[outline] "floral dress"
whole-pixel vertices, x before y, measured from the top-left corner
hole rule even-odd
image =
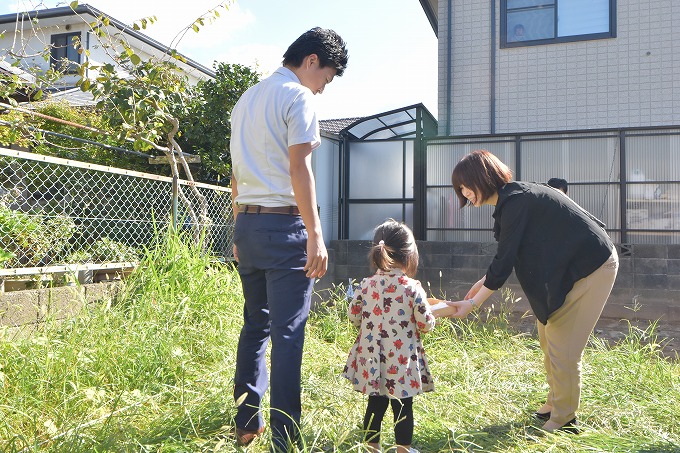
[[[376,274],[363,280],[360,286],[355,292],[349,307],[349,319],[360,329],[355,342],[351,349],[342,375],[352,382],[354,389],[368,395],[389,395],[400,399],[410,397],[426,391],[432,391],[434,386],[419,332],[427,332],[435,326],[435,320],[426,298],[426,294],[419,281],[409,278],[401,270],[379,271]]]

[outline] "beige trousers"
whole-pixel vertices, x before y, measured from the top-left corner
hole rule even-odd
[[[553,407],[550,420],[562,425],[574,418],[580,402],[581,382],[581,367],[582,355],[588,340],[600,316],[612,289],[618,270],[619,265],[617,252],[613,250],[611,257],[598,269],[588,276],[578,281],[567,295],[563,306],[551,314],[546,325],[537,322],[540,345],[544,355],[544,362],[549,390],[546,403]]]

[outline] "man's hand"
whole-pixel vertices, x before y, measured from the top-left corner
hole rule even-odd
[[[307,242],[307,261],[303,269],[306,271],[306,276],[309,278],[321,278],[326,274],[328,262],[328,254],[321,235],[309,235]]]

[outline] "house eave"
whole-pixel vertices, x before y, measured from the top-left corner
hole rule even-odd
[[[438,34],[438,0],[420,0],[420,3],[424,11],[427,18],[431,25],[436,37]]]
[[[116,28],[122,32],[148,45],[165,54],[169,54],[173,51],[170,47],[163,44],[136,30],[120,21],[87,4],[79,4],[74,10],[70,6],[44,9],[11,14],[0,15],[0,30],[3,25],[9,24],[13,24],[20,20],[43,20],[64,17],[76,16],[86,14],[96,19],[101,16],[107,17],[110,21],[110,25]],[[215,78],[216,74],[214,71],[199,63],[185,56],[180,54],[185,60],[186,64],[211,78]]]

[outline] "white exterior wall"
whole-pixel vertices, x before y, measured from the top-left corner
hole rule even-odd
[[[677,26],[680,21],[680,2],[669,0],[617,0],[616,38],[501,49],[499,45],[500,31],[500,1],[494,0],[496,11],[496,43],[495,111],[492,111],[491,36],[491,0],[480,0],[473,2],[457,2],[439,1],[439,135],[456,135],[606,128],[655,126],[680,124],[680,31]],[[448,61],[448,4],[452,4],[452,31],[451,62]],[[447,96],[448,71],[451,71],[451,100]],[[495,132],[490,128],[493,120],[495,124]],[[447,113],[450,109],[451,114],[447,124]]]
[[[86,24],[72,26],[70,30],[65,30],[64,26],[47,26],[40,28],[27,29],[22,32],[9,31],[5,31],[4,36],[0,37],[0,49],[3,49],[0,58],[10,63],[14,63],[17,59],[20,60],[20,67],[33,73],[37,67],[40,72],[45,72],[50,68],[49,53],[49,47],[51,43],[51,36],[57,34],[81,32],[81,39],[85,39]],[[76,76],[64,76],[57,85],[68,86],[72,86],[77,78]],[[18,57],[13,59],[12,53]],[[34,67],[34,71],[29,69]]]
[[[438,113],[439,135],[449,135],[471,133],[466,131],[488,131],[489,123],[490,75],[490,8],[488,0],[457,2],[450,0],[439,0],[439,32],[438,36],[439,50],[439,98]],[[452,28],[449,34],[449,3],[452,4],[451,19]],[[450,49],[447,40],[450,33],[452,41]],[[450,123],[447,131],[447,122],[450,110]],[[447,60],[450,52],[452,64]],[[448,101],[449,89],[452,102]]]
[[[338,219],[339,214],[338,207],[339,185],[339,141],[322,135],[321,145],[312,153],[312,166],[315,178],[317,203],[320,209],[320,218],[325,245],[329,246],[331,240],[338,239]]]

